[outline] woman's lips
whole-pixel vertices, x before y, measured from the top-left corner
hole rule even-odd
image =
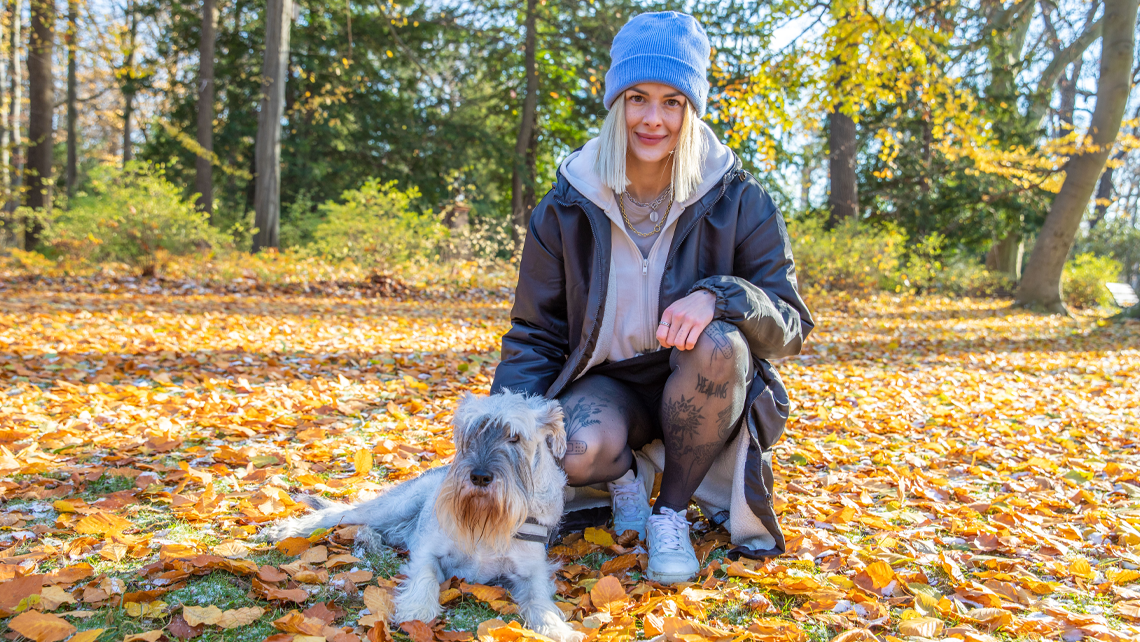
[[[640,142],[643,144],[651,146],[655,145],[661,142],[668,137],[662,136],[650,136],[634,132]]]

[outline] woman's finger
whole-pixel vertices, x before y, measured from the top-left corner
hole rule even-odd
[[[708,324],[697,322],[692,325],[686,340],[686,349],[693,349],[702,333],[703,333]]]
[[[678,314],[674,314],[672,318],[672,324],[669,330],[668,342],[670,347],[676,347],[686,335],[681,334],[681,330],[691,323],[683,312]]]
[[[672,346],[669,342],[669,334],[674,318],[674,308],[671,304],[663,313],[656,332],[656,338],[662,346],[667,348]]]

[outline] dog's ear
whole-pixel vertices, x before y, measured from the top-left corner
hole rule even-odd
[[[534,412],[536,428],[544,435],[555,457],[561,460],[565,455],[567,446],[561,405],[558,401],[538,396],[528,397],[528,403]]]
[[[465,432],[470,425],[481,416],[481,412],[478,408],[478,401],[483,398],[467,392],[460,400],[454,413],[453,422],[456,428],[455,433],[457,439],[459,434]]]

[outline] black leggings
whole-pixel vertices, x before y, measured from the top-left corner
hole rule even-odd
[[[559,399],[564,409],[568,448],[563,464],[571,486],[581,486],[615,480],[632,467],[633,452],[656,438],[662,438],[665,450],[665,466],[655,512],[664,506],[676,511],[686,510],[692,495],[729,439],[743,412],[748,384],[754,373],[747,343],[734,325],[716,320],[707,327],[692,350],[667,349],[625,361],[602,364],[568,386]]]

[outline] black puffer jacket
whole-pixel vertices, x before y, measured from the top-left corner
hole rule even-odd
[[[782,381],[767,360],[797,354],[814,324],[798,292],[789,237],[783,219],[767,192],[740,165],[739,158],[718,185],[686,209],[676,223],[659,294],[661,311],[697,288],[716,294],[715,318],[736,324],[746,338],[758,367],[747,398],[747,424],[752,443],[746,466],[746,493],[749,506],[777,539],[777,551],[738,550],[750,557],[783,553],[783,541],[772,507],[772,472],[769,448],[782,436],[788,413],[788,396]],[[598,342],[610,269],[611,225],[605,213],[559,174],[559,180],[533,211],[522,255],[511,328],[502,339],[501,361],[495,373],[491,393],[505,389],[555,397],[583,372]]]

